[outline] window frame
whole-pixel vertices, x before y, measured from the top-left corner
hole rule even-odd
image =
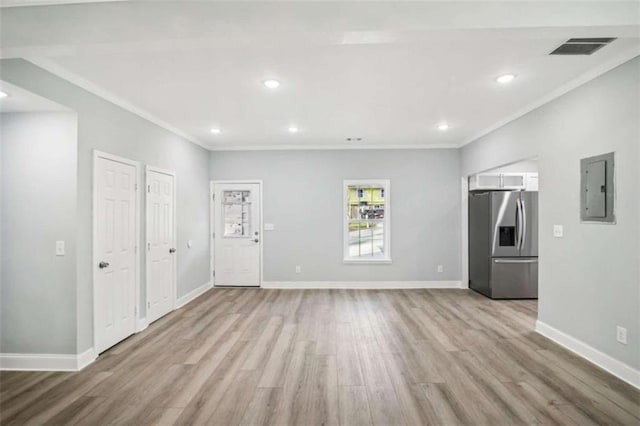
[[[391,202],[390,179],[360,179],[356,180],[343,180],[343,197],[341,205],[343,220],[343,264],[387,264],[392,263],[390,239],[391,233],[391,210],[390,206]],[[348,213],[349,191],[349,186],[381,186],[384,190],[384,203],[385,209],[383,222],[384,226],[384,257],[372,258],[357,258],[349,256],[349,222],[362,222],[368,220],[362,220],[350,219]]]

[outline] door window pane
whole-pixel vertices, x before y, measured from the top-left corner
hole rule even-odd
[[[229,238],[234,238],[251,237],[250,207],[251,207],[250,191],[223,191],[223,203],[224,237]]]

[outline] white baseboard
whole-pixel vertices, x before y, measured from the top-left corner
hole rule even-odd
[[[537,321],[535,331],[587,360],[640,390],[640,371],[616,359],[561,331],[540,321]]]
[[[144,318],[137,318],[136,321],[136,328],[135,332],[138,333],[145,330],[148,326],[147,320],[145,316]]]
[[[458,289],[462,288],[461,281],[264,281],[261,285],[262,288],[271,289]]]
[[[87,366],[93,363],[97,358],[93,347],[82,353],[77,355],[77,363],[76,368],[78,372]]]
[[[0,354],[0,370],[44,371],[78,371],[90,364],[95,360],[94,348],[90,348],[84,352],[76,355],[72,354],[24,354],[8,353]]]
[[[203,294],[207,291],[213,287],[212,282],[207,282],[196,288],[191,291],[183,296],[177,299],[175,309],[179,309]]]

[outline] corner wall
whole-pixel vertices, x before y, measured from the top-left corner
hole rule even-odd
[[[602,353],[611,365],[628,366],[640,377],[640,195],[640,58],[628,62],[464,147],[462,151],[462,170],[463,176],[525,158],[538,157],[540,180],[540,246],[539,321]],[[616,207],[617,224],[613,225],[580,223],[579,210],[580,158],[615,151]],[[628,328],[628,345],[616,341],[616,325]],[[553,238],[552,231],[554,224],[564,225],[564,238]]]

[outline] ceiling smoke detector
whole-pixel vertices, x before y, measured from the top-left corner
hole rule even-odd
[[[617,39],[609,36],[608,38],[572,38],[568,40],[563,44],[551,52],[550,55],[590,55]]]

